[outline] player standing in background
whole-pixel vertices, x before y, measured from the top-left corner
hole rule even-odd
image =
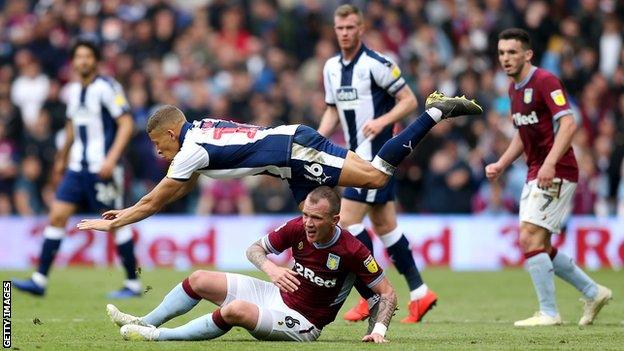
[[[585,301],[583,314],[578,325],[590,325],[600,310],[611,298],[612,291],[597,284],[589,277],[568,256],[551,246],[551,233],[559,233],[562,220],[569,212],[578,177],[578,169],[571,142],[576,129],[576,123],[568,102],[565,91],[559,79],[547,71],[534,66],[530,62],[533,54],[528,33],[520,29],[512,28],[499,33],[498,56],[503,70],[513,80],[509,88],[513,123],[518,130],[507,149],[497,162],[486,166],[486,176],[492,180],[498,178],[509,165],[525,152],[527,156],[528,174],[521,196],[519,213],[520,225],[519,243],[526,259],[527,267],[537,294],[540,309],[533,317],[515,322],[514,326],[541,326],[561,324],[561,318],[557,310],[555,295],[554,274],[571,284],[583,294]]]
[[[44,238],[37,271],[33,273],[31,279],[12,281],[17,289],[39,296],[44,295],[47,284],[47,277],[62,240],[66,234],[66,225],[69,217],[78,211],[100,212],[122,207],[123,181],[123,171],[119,163],[121,156],[131,137],[134,125],[125,96],[119,83],[110,77],[98,75],[99,48],[92,42],[84,40],[78,40],[71,49],[72,65],[80,80],[72,83],[67,87],[68,97],[67,108],[66,137],[65,144],[57,154],[54,167],[55,176],[62,177],[56,193],[56,198],[51,207],[48,226],[44,230]],[[112,232],[127,278],[123,288],[110,294],[110,298],[123,298],[141,295],[141,285],[137,278],[132,233],[128,226]]]
[[[268,275],[271,282],[238,274],[203,271],[196,271],[169,292],[159,306],[143,317],[137,317],[120,312],[114,305],[107,305],[107,312],[112,320],[121,327],[120,332],[125,339],[154,341],[177,340],[206,340],[216,338],[226,333],[234,326],[244,327],[258,340],[313,341],[319,337],[323,327],[333,321],[351,289],[356,278],[364,282],[379,296],[378,309],[374,326],[361,341],[378,343],[386,342],[385,334],[396,307],[396,295],[393,288],[372,256],[370,251],[350,234],[339,227],[340,197],[336,191],[325,185],[312,190],[305,200],[301,216],[289,221],[253,244],[247,250],[247,258],[258,268]],[[162,324],[175,317],[186,313],[198,304],[203,298],[219,306],[213,313],[205,315],[176,328],[160,328]],[[277,254],[289,249],[293,251],[294,269],[277,266],[266,257],[271,253]]]
[[[361,40],[364,29],[362,13],[357,7],[345,3],[334,11],[334,27],[341,53],[326,62],[323,71],[326,108],[318,130],[321,135],[330,137],[340,122],[349,149],[365,160],[373,160],[385,142],[392,138],[394,124],[416,110],[417,104],[415,96],[403,78],[400,70],[393,61],[366,47]],[[395,201],[395,179],[393,175],[386,185],[381,189],[346,188],[343,194],[341,209],[341,227],[349,229],[372,253],[373,243],[363,223],[364,217],[368,214],[375,232],[384,245],[389,256],[399,272],[405,277],[410,291],[409,315],[401,321],[409,324],[419,322],[423,317],[437,302],[437,295],[424,284],[414,260],[406,237],[397,225]],[[344,320],[359,321],[367,318],[369,314],[367,301],[363,297],[359,303],[344,315]]]

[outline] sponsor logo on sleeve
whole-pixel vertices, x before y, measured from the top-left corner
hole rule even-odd
[[[328,256],[326,264],[327,268],[328,268],[331,270],[337,270],[339,266],[340,258],[341,257],[332,253],[329,253]]]
[[[118,107],[122,107],[128,104],[123,94],[119,93],[115,95],[114,102]]]
[[[554,102],[557,106],[563,106],[566,104],[566,100],[562,90],[560,89],[558,89],[551,92],[550,95]]]
[[[397,65],[396,64],[392,66],[391,75],[393,79],[398,79],[401,75],[401,71]]]
[[[364,262],[363,262],[365,266],[370,273],[374,273],[378,272],[379,268],[377,263],[372,255],[369,255]]]

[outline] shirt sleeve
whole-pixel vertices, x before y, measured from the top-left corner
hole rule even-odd
[[[300,217],[299,217],[283,224],[270,233],[265,236],[261,239],[261,242],[266,251],[277,255],[281,253],[292,246],[296,236],[296,233],[302,229]]]
[[[569,104],[567,94],[560,81],[555,76],[549,75],[543,79],[541,86],[542,97],[554,120],[557,120],[565,115],[574,114]]]
[[[324,66],[323,73],[323,78],[325,94],[325,100],[326,104],[331,105],[333,105],[332,106],[336,104],[334,93],[330,79],[329,68],[329,61],[327,61]]]
[[[190,141],[189,143],[185,143],[173,160],[170,165],[167,173],[167,177],[173,179],[181,181],[185,181],[189,179],[195,171],[207,167],[209,164],[209,156],[207,151],[202,147]]]
[[[350,262],[351,271],[370,288],[372,288],[382,281],[382,280],[385,275],[382,268],[380,267],[371,253],[365,246],[358,241],[357,243],[357,247]]]
[[[371,66],[371,72],[376,84],[381,87],[391,95],[393,96],[406,85],[405,79],[402,77],[402,73],[397,64],[387,57],[383,57],[386,62],[381,62],[377,61],[374,65]]]
[[[109,84],[105,84],[104,91],[102,97],[102,102],[105,107],[109,111],[113,118],[116,118],[130,111],[128,103],[121,86],[118,82],[113,81]]]

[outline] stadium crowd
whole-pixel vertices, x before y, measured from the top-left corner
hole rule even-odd
[[[300,122],[316,128],[325,108],[322,75],[324,62],[337,53],[332,24],[334,8],[344,1],[286,0],[226,1],[220,0],[167,1],[163,0],[42,0],[36,1],[0,0],[0,209],[0,215],[30,215],[46,213],[58,181],[51,172],[55,151],[62,139],[65,118],[64,85],[72,79],[68,51],[75,37],[89,38],[101,44],[103,57],[100,71],[115,77],[124,87],[137,128],[126,156],[126,201],[133,204],[162,177],[168,165],[158,158],[144,130],[150,111],[159,104],[177,104],[191,120],[211,116],[266,126]],[[496,53],[496,35],[506,27],[518,26],[529,30],[535,50],[534,63],[560,76],[573,103],[580,128],[573,142],[581,173],[573,209],[575,214],[624,215],[624,53],[623,42],[624,2],[613,0],[564,0],[542,1],[514,0],[391,0],[383,1],[352,1],[364,11],[367,29],[364,42],[373,49],[387,54],[400,64],[402,72],[417,97],[421,113],[425,99],[433,90],[475,98],[486,110],[482,116],[438,124],[398,171],[398,199],[403,212],[432,213],[515,213],[527,170],[520,159],[497,184],[485,181],[484,165],[499,158],[515,131],[509,116],[508,79],[499,68]],[[296,212],[296,207],[285,182],[265,176],[242,180],[204,181],[193,196],[174,202],[167,211],[227,214],[262,212]],[[344,142],[340,131],[333,138],[340,143]]]

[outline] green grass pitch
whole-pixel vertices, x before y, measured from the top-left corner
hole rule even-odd
[[[395,270],[389,270],[389,276],[399,294],[400,308],[388,332],[389,345],[364,344],[359,341],[365,331],[366,324],[349,324],[339,319],[326,327],[318,341],[310,344],[258,342],[240,328],[235,328],[223,337],[212,341],[194,342],[127,342],[122,340],[117,329],[105,315],[106,292],[118,288],[123,277],[121,271],[113,269],[73,269],[53,270],[47,296],[42,299],[25,295],[13,289],[12,300],[12,347],[17,350],[209,350],[344,350],[380,349],[387,350],[542,350],[555,349],[578,350],[624,350],[624,303],[621,296],[624,291],[624,273],[610,270],[591,272],[591,276],[614,291],[614,300],[606,306],[592,326],[580,328],[577,323],[582,311],[577,291],[557,279],[557,300],[564,323],[561,327],[518,329],[512,326],[513,321],[530,316],[536,309],[537,304],[528,274],[521,269],[496,272],[454,272],[444,269],[427,269],[423,275],[427,283],[439,296],[439,304],[426,317],[423,323],[412,325],[401,324],[399,320],[406,315],[407,289],[405,283]],[[142,315],[158,304],[168,290],[191,272],[158,269],[141,273],[144,286],[152,287],[143,298],[114,302],[122,311]],[[165,326],[176,326],[215,309],[209,302],[203,302],[188,314],[168,322]],[[3,281],[14,277],[24,277],[29,273],[0,271]],[[344,306],[350,306],[358,299],[353,292]],[[261,278],[261,273],[247,272]]]

